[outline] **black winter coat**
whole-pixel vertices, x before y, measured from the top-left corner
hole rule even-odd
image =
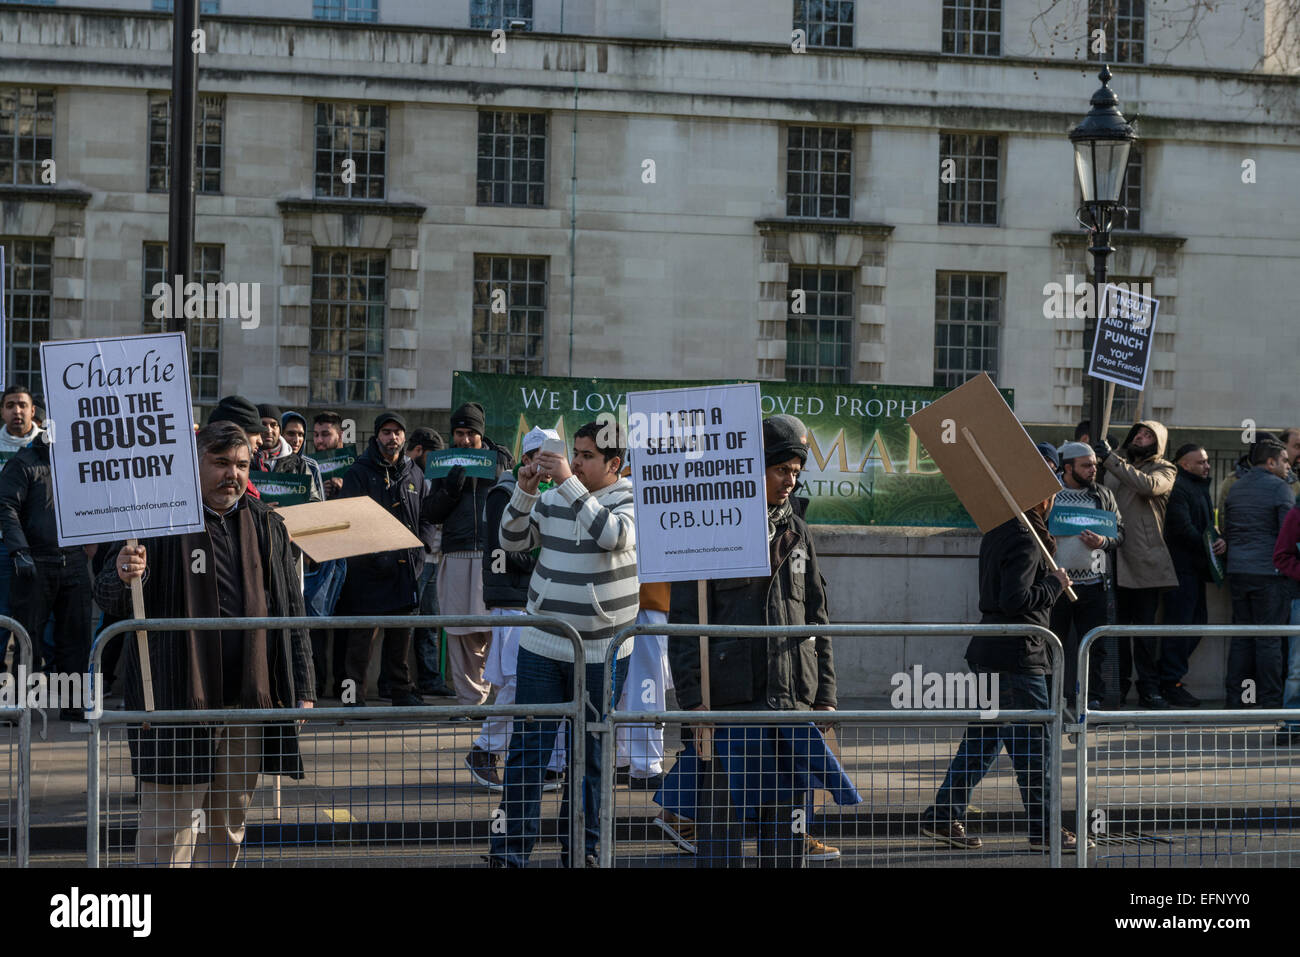
[[[836,706],[836,682],[830,637],[709,638],[710,708],[746,710],[808,710],[814,705]],[[707,585],[709,623],[729,625],[819,625],[828,623],[826,584],[821,574],[809,527],[794,514],[779,526],[770,545],[773,573],[767,577],[710,580]],[[701,705],[699,637],[669,637],[669,656],[679,708],[688,709]],[[672,583],[669,622],[692,624],[699,622],[696,581]]]
[[[487,539],[482,560],[483,599],[485,607],[522,608],[527,605],[529,585],[537,560],[533,551],[515,552],[503,550],[500,541],[501,518],[517,484],[513,471],[506,471],[487,494],[483,518]]]
[[[417,603],[417,586],[423,562],[423,548],[413,548],[349,557],[346,577],[336,610],[340,614],[382,614],[415,607]],[[403,453],[394,466],[385,463],[379,451],[376,439],[372,438],[366,449],[345,473],[339,498],[367,495],[377,502],[414,534],[424,540],[428,532],[421,516],[428,486],[418,466]]]
[[[1208,477],[1202,478],[1180,467],[1166,509],[1164,537],[1175,568],[1181,574],[1196,574],[1202,581],[1211,582],[1212,578],[1202,536],[1206,530],[1214,528],[1213,501],[1210,492],[1211,481]]]
[[[6,463],[0,474],[0,531],[10,554],[23,549],[30,550],[34,558],[57,557],[66,551],[79,551],[78,548],[65,549],[59,547],[55,511],[54,489],[50,471],[49,441],[42,441],[48,433],[42,432],[31,445],[20,450]]]
[[[983,535],[979,556],[979,572],[981,623],[1021,623],[1048,627],[1052,607],[1063,591],[1060,581],[1050,575],[1050,570],[1031,533],[1017,518],[1012,518]],[[1043,637],[1036,636],[986,637],[977,635],[967,646],[966,659],[973,669],[1035,675],[1048,674],[1049,659]]]
[[[496,484],[497,479],[467,477],[459,490],[453,487],[445,477],[432,480],[430,494],[425,506],[424,517],[426,521],[442,526],[441,552],[446,553],[469,551],[484,551],[488,549],[487,532],[483,519],[483,510],[489,490]],[[504,472],[513,469],[513,459],[508,451],[483,436],[483,448],[497,451],[499,469]]]

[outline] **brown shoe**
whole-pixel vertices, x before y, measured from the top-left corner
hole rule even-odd
[[[920,829],[922,834],[960,849],[977,849],[982,847],[982,841],[979,837],[969,836],[962,822],[953,822],[946,824],[941,824],[937,822],[922,822]]]
[[[840,859],[841,855],[839,849],[823,842],[810,835],[805,836],[805,860],[810,861],[827,861]]]
[[[496,756],[478,748],[472,748],[465,758],[464,763],[476,783],[492,791],[503,791],[503,783],[496,768]]]
[[[1076,835],[1068,829],[1062,828],[1062,835],[1061,848],[1063,854],[1077,853],[1078,847],[1078,841]],[[1042,838],[1030,838],[1030,849],[1034,851],[1048,852],[1050,848],[1048,842]],[[1086,837],[1086,847],[1093,850],[1096,846],[1096,842],[1090,837]]]

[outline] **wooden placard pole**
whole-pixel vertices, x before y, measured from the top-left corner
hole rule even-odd
[[[699,644],[702,704],[705,710],[711,710],[710,679],[708,637],[702,632],[699,637]],[[712,756],[712,741],[711,728],[707,726],[695,726],[696,750],[700,761],[710,761]],[[699,625],[704,626],[709,624],[707,586],[707,581],[700,578],[697,582],[697,603]]]
[[[1098,438],[1094,440],[1094,444],[1106,439],[1109,430],[1115,386],[1114,382],[1106,381],[1105,386],[1104,400],[1102,422],[1101,430],[1098,434]]]
[[[1051,570],[1056,571],[1059,567],[1025,515],[987,459],[968,427],[963,426],[961,432],[975,453],[982,466],[999,491],[1007,505],[1012,509],[1031,534],[1040,551],[1045,558]],[[1064,592],[1071,601],[1078,601],[1078,595],[1068,586]]]
[[[145,711],[155,711],[150,658],[146,630],[136,630],[136,637]],[[142,582],[142,578],[134,578],[130,584],[133,618],[144,619],[145,615]],[[130,538],[126,543],[128,547],[134,548],[138,546],[138,539]]]

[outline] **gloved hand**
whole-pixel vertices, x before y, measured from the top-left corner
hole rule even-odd
[[[454,498],[458,498],[463,492],[466,479],[466,474],[463,466],[458,465],[453,467],[449,470],[445,480],[445,485],[450,495]]]
[[[25,581],[33,580],[36,576],[36,566],[30,552],[26,550],[14,551],[12,556],[15,576],[18,580]]]
[[[1101,465],[1105,460],[1113,451],[1108,441],[1103,437],[1092,447],[1097,460],[1098,465]]]

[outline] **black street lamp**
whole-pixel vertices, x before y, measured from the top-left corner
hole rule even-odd
[[[1075,164],[1082,195],[1082,204],[1076,212],[1076,221],[1091,234],[1090,252],[1094,262],[1094,310],[1100,315],[1102,290],[1106,281],[1106,258],[1114,251],[1110,244],[1110,232],[1118,214],[1126,219],[1127,209],[1119,204],[1129,152],[1137,134],[1119,111],[1117,95],[1107,86],[1112,76],[1108,66],[1104,66],[1099,74],[1102,85],[1091,97],[1091,109],[1083,121],[1068,134],[1075,151]],[[1092,384],[1089,414],[1092,442],[1104,437],[1104,419],[1109,411],[1104,399],[1100,380]],[[1091,343],[1084,342],[1084,378],[1086,382]]]

